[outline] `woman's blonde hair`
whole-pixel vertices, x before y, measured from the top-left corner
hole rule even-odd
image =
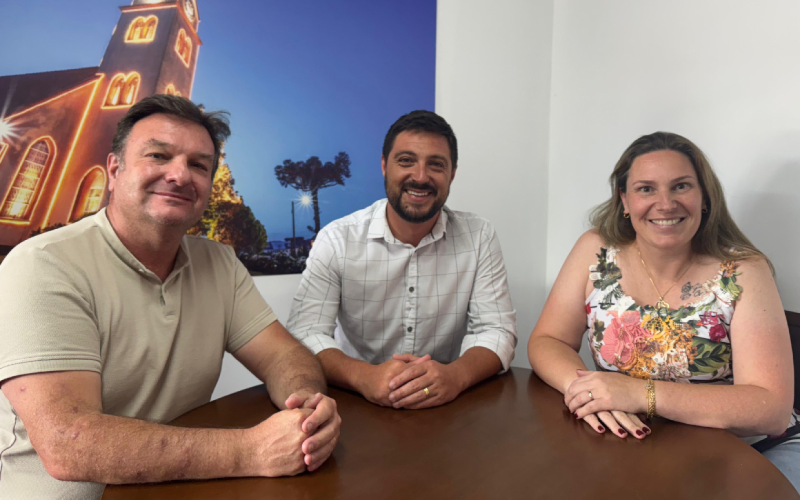
[[[702,190],[704,204],[707,209],[702,215],[700,225],[692,241],[693,252],[709,255],[725,261],[758,257],[764,258],[774,273],[773,265],[764,254],[756,248],[738,227],[729,213],[721,184],[702,151],[691,141],[679,135],[666,132],[656,132],[639,138],[626,149],[618,161],[609,179],[613,191],[610,199],[594,208],[590,216],[591,224],[607,243],[613,246],[620,246],[632,243],[636,237],[636,233],[629,218],[623,218],[624,209],[620,194],[626,192],[628,175],[634,160],[639,156],[656,151],[669,150],[678,152],[687,157],[693,166]]]

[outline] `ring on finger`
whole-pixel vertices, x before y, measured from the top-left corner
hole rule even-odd
[[[423,390],[423,391],[425,394],[426,400],[430,395],[430,393],[428,387],[425,387]]]
[[[590,399],[591,400],[595,399],[594,398],[591,390],[588,391],[588,392]]]

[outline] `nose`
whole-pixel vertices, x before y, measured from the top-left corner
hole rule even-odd
[[[419,164],[414,167],[413,171],[411,176],[412,180],[419,184],[424,184],[429,181],[429,177],[427,169],[424,164]]]
[[[677,206],[677,202],[675,198],[674,193],[670,190],[662,190],[658,196],[656,205],[658,209],[665,211],[669,211],[673,209]]]
[[[177,184],[179,186],[183,186],[189,183],[191,178],[190,169],[188,164],[188,160],[184,155],[179,155],[174,157],[166,166],[165,180],[168,182]]]

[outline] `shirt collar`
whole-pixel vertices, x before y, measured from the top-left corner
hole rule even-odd
[[[97,225],[111,248],[121,261],[138,273],[150,279],[160,280],[155,274],[144,266],[128,249],[121,241],[109,220],[106,212],[106,208],[102,208],[94,217]],[[169,281],[172,277],[177,275],[182,269],[189,265],[190,259],[186,244],[186,240],[187,236],[184,236],[181,241],[173,270],[165,281]]]
[[[388,200],[384,199],[377,202],[370,221],[367,234],[368,239],[382,239],[391,244],[403,244],[396,239],[388,225],[386,214]],[[449,217],[448,214],[449,210],[445,205],[441,210],[438,218],[430,233],[423,238],[418,246],[421,247],[445,237],[447,225]]]

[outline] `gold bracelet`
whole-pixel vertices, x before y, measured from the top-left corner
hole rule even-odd
[[[654,384],[652,380],[648,380],[646,387],[646,393],[648,404],[647,415],[647,419],[651,419],[656,416],[656,409],[655,388]]]

